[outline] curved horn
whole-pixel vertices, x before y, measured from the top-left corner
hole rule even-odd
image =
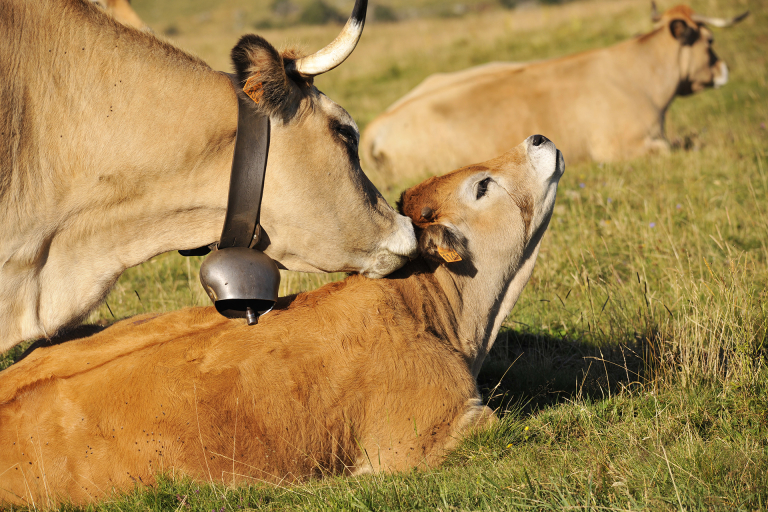
[[[652,11],[651,16],[652,16],[652,20],[654,23],[660,21],[662,16],[661,15],[658,11],[657,8],[655,1],[651,2]]]
[[[741,21],[749,15],[750,11],[747,11],[731,19],[717,18],[713,18],[697,14],[693,14],[691,18],[693,21],[710,25],[714,27],[723,28],[729,27]]]
[[[288,66],[303,76],[308,77],[316,76],[331,70],[345,61],[355,48],[362,34],[366,15],[368,0],[356,0],[351,16],[338,36],[327,46],[314,54],[298,59]]]

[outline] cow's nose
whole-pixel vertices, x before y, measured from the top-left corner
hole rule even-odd
[[[548,140],[548,139],[542,135],[538,134],[534,135],[533,134],[532,143],[535,146],[539,146],[544,143],[549,141]]]

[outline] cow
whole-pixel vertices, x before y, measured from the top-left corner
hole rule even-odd
[[[112,15],[115,19],[124,24],[140,30],[152,31],[141,19],[131,6],[130,0],[89,0],[93,3],[97,5]]]
[[[507,142],[535,132],[550,134],[570,161],[593,160],[603,162],[634,158],[651,151],[667,151],[670,147],[664,136],[664,115],[674,97],[690,95],[709,87],[720,87],[728,81],[728,67],[712,50],[713,35],[707,24],[720,27],[730,26],[744,18],[748,12],[730,20],[708,18],[697,14],[687,6],[679,5],[660,15],[654,13],[655,27],[652,31],[613,46],[555,59],[528,63],[492,63],[462,71],[431,76],[371,122],[363,132],[362,144],[364,168],[378,186],[391,185],[486,159],[500,152]]]
[[[78,322],[102,301],[122,271],[167,251],[195,249],[218,241],[225,218],[238,115],[238,101],[232,81],[197,58],[150,34],[122,25],[90,3],[80,0],[0,0],[0,220],[0,352],[30,338],[53,336],[61,328]],[[302,57],[290,50],[280,53],[259,35],[244,35],[232,51],[238,89],[251,77],[259,77],[253,111],[269,116],[271,124],[270,147],[261,208],[261,237],[257,246],[286,269],[311,272],[357,272],[372,277],[382,277],[403,265],[418,250],[411,221],[395,212],[364,174],[358,159],[359,130],[348,113],[313,86],[313,77],[338,66],[353,50],[362,32],[367,2],[359,0],[340,37],[319,52]]]
[[[60,499],[81,503],[133,488],[135,483],[154,484],[157,472],[187,475],[196,480],[229,484],[260,481],[288,483],[314,477],[398,471],[438,464],[470,427],[493,420],[494,415],[481,401],[476,381],[481,365],[530,276],[553,209],[558,181],[565,170],[562,155],[548,139],[536,134],[498,158],[433,178],[403,193],[399,207],[417,226],[420,255],[387,278],[374,280],[356,274],[311,292],[285,298],[255,326],[220,316],[213,307],[191,308],[165,314],[148,314],[124,320],[93,336],[36,350],[0,375],[0,502],[50,507]]]

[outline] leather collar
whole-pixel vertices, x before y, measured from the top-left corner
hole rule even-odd
[[[269,117],[257,111],[251,98],[243,90],[243,85],[235,74],[221,73],[228,77],[233,84],[238,101],[238,123],[231,172],[226,216],[221,236],[218,243],[196,249],[178,251],[184,256],[196,256],[208,254],[212,247],[224,248],[231,247],[253,247],[258,243],[260,235],[260,211],[270,140],[270,126]]]

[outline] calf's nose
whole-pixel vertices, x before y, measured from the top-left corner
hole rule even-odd
[[[550,141],[545,136],[538,134],[532,136],[532,142],[533,146],[539,146],[544,143]]]

